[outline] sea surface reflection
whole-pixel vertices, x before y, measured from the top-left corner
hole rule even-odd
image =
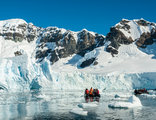
[[[117,93],[111,92],[113,93],[103,93],[101,94],[101,98],[97,100],[94,99],[93,102],[96,101],[98,105],[97,107],[86,108],[84,109],[88,112],[87,116],[85,116],[74,114],[70,112],[73,108],[77,107],[81,103],[92,102],[89,98],[88,102],[84,97],[82,91],[69,92],[63,92],[59,91],[51,92],[47,91],[43,93],[39,92],[17,93],[15,93],[1,92],[0,103],[0,120],[54,120],[71,120],[75,119],[77,120],[81,119],[88,120],[109,120],[113,119],[126,120],[131,120],[135,119],[140,120],[144,119],[147,120],[151,120],[155,119],[156,115],[156,98],[144,96],[139,96],[140,99],[143,105],[143,107],[134,108],[130,109],[113,109],[108,107],[108,105],[111,101],[115,101],[114,96]],[[127,96],[123,93],[119,93],[117,94],[122,94],[126,96],[122,98],[125,102],[127,98],[132,93],[128,93]]]

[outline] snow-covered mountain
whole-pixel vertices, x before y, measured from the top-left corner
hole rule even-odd
[[[152,45],[156,38],[156,24],[154,23],[149,22],[144,20],[144,19],[129,20],[123,19],[117,24],[113,27],[112,27],[110,31],[107,35],[107,40],[111,41],[111,44],[107,47],[109,52],[111,52],[111,49],[112,47],[116,49],[117,50],[121,44],[129,45],[130,44],[135,42],[138,47],[145,48],[149,45]]]
[[[0,88],[9,91],[15,91],[19,90],[22,91],[34,89],[46,90],[63,89],[67,90],[70,89],[84,89],[87,87],[95,87],[101,90],[110,90],[115,89],[119,90],[121,89],[130,90],[134,88],[140,88],[144,87],[152,89],[156,89],[156,24],[142,19],[134,20],[128,20],[124,19],[114,26],[110,30],[106,37],[102,35],[84,29],[78,32],[67,30],[61,28],[53,27],[44,28],[38,27],[21,19],[12,19],[10,20],[0,21]]]

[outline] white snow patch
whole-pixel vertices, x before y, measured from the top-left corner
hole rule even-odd
[[[78,32],[72,32],[75,40],[77,44],[78,40]]]
[[[128,38],[131,37],[133,40],[134,41],[140,37],[143,33],[145,33],[149,32],[150,34],[151,30],[155,27],[150,25],[146,26],[142,26],[137,24],[137,21],[139,20],[129,20],[131,21],[127,20],[130,21],[126,24],[130,26],[130,29],[129,30],[121,28],[118,29]],[[122,27],[123,26],[125,26],[119,23],[114,26],[117,26],[118,25]]]
[[[6,26],[10,26],[11,24],[11,26],[15,25],[16,26],[20,24],[24,24],[22,23],[27,24],[27,22],[22,19],[9,19],[7,20],[0,21],[0,27]]]
[[[61,32],[61,34],[64,34],[67,30],[63,28],[60,28]]]

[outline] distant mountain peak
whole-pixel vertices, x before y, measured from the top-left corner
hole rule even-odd
[[[24,20],[22,19],[7,19],[9,20],[4,20],[0,21],[0,26],[7,25],[5,24],[13,25],[26,24],[28,23]]]
[[[151,22],[149,22],[143,19],[137,19],[131,20],[123,19],[113,27],[111,28],[109,33],[107,34],[106,39],[110,41],[111,42],[109,46],[108,47],[111,48],[110,46],[111,46],[117,50],[120,46],[122,44],[127,44],[127,45],[132,43],[135,42],[138,47],[140,47],[144,48],[148,45],[149,45],[153,44],[154,40],[156,37],[156,24]],[[110,51],[112,50],[108,49],[109,52],[112,52]]]
[[[10,19],[8,20],[0,21],[0,36],[1,36],[6,40],[11,40],[17,42],[26,41],[30,42],[33,41],[37,41],[35,52],[36,52],[36,56],[35,57],[39,62],[47,58],[52,62],[50,63],[54,63],[60,59],[63,58],[76,54],[83,56],[87,53],[93,50],[98,47],[103,46],[104,46],[107,41],[107,46],[106,52],[111,52],[112,56],[114,54],[118,54],[118,50],[121,45],[124,44],[128,45],[132,43],[135,43],[138,47],[142,47],[142,48],[152,44],[156,38],[155,36],[156,32],[156,24],[154,23],[149,22],[143,19],[135,19],[133,20],[123,19],[118,23],[115,26],[111,27],[110,31],[107,35],[106,37],[97,33],[83,29],[80,31],[76,32],[64,29],[64,28],[53,27],[49,27],[45,28],[38,27],[21,19]],[[109,40],[110,44],[108,44],[107,40],[108,42]]]

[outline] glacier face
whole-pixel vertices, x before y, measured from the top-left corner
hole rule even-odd
[[[81,90],[85,88],[89,88],[92,87],[97,88],[101,90],[130,90],[140,88],[155,89],[156,83],[156,72],[134,73],[111,73],[103,75],[97,74],[88,73],[75,71],[76,72],[56,72],[50,69],[51,65],[47,62],[44,63],[39,66],[35,64],[28,66],[26,56],[21,56],[21,58],[17,58],[13,60],[1,60],[0,69],[1,76],[0,79],[0,87],[8,91],[27,91],[35,89],[46,90]],[[25,62],[22,60],[21,59],[25,59]]]
[[[118,50],[119,54],[112,55],[106,51],[107,46],[112,42],[110,41],[105,41],[105,37],[86,30],[85,29],[79,32],[74,32],[63,29],[55,28],[50,27],[45,29],[36,27],[30,23],[29,24],[22,20],[11,20],[0,22],[0,33],[6,36],[0,36],[0,88],[7,91],[28,91],[36,89],[43,90],[83,90],[92,87],[100,89],[101,91],[106,90],[130,90],[139,88],[154,89],[156,88],[156,61],[155,57],[156,53],[156,44],[155,42],[145,48],[140,48],[134,43],[126,45],[125,44],[121,44]],[[80,68],[81,64],[88,60],[93,59],[91,58],[95,58],[95,61],[85,68]],[[78,47],[77,50],[82,50],[79,48],[83,47],[84,44],[85,49],[81,52],[77,54],[77,52],[72,52],[65,49],[72,47],[72,51],[74,46]],[[67,57],[58,57],[63,54],[58,51],[63,49],[63,52],[69,52]],[[40,58],[36,59],[37,51],[41,51]],[[56,63],[51,62],[52,57],[57,57],[57,60],[53,59]],[[134,33],[134,23],[131,28],[131,33]],[[20,55],[14,55],[17,51],[21,53]],[[146,31],[146,27],[142,27],[142,31]],[[128,25],[132,26],[130,25],[135,21],[130,21]],[[152,30],[147,29],[147,33]],[[11,35],[17,35],[16,38]],[[59,39],[54,42],[55,38]],[[89,45],[89,49],[87,48]]]
[[[29,62],[28,63],[28,59],[26,55],[21,56],[9,59],[2,59],[0,63],[0,71],[1,75],[0,80],[0,87],[8,91],[27,91],[35,89],[46,90],[81,90],[85,88],[89,88],[92,87],[97,88],[101,90],[130,90],[140,88],[155,89],[156,83],[156,72],[132,73],[112,72],[102,74],[101,73],[97,74],[88,72],[88,73],[78,70],[73,71],[70,68],[70,72],[61,71],[61,69],[59,72],[52,69],[52,67],[48,61],[44,61],[41,65]]]

